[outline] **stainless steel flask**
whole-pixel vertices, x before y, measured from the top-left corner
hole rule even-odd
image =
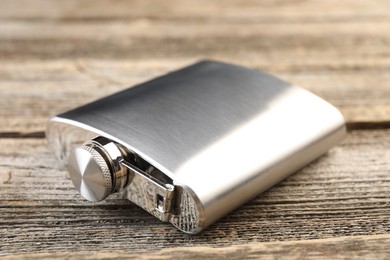
[[[346,135],[344,119],[337,109],[312,93],[265,73],[230,64],[212,61],[203,61],[53,117],[48,121],[47,138],[52,149],[61,160],[67,161],[71,178],[76,188],[85,199],[92,201],[103,200],[112,193],[118,192],[162,221],[168,221],[185,233],[197,233],[228,213],[320,156],[342,139]]]

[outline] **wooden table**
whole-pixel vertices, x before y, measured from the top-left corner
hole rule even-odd
[[[341,0],[314,1],[290,0],[238,1],[196,0],[143,1],[81,0],[66,1],[44,0],[31,1],[1,0],[0,6],[0,255],[10,259],[29,258],[85,258],[90,259],[116,257],[159,258],[259,258],[337,258],[362,257],[380,259],[390,259],[390,0]],[[203,58],[211,58],[235,63],[276,74],[321,96],[339,108],[347,120],[349,131],[347,139],[324,156],[273,188],[230,214],[197,236],[183,234],[168,224],[160,222],[133,204],[116,196],[95,204],[82,200],[73,188],[65,167],[60,165],[48,150],[44,136],[45,126],[48,117]]]

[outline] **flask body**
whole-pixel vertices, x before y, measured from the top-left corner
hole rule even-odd
[[[162,220],[170,222],[179,229],[188,233],[197,233],[228,213],[320,156],[342,139],[346,135],[344,119],[338,110],[322,99],[307,91],[268,74],[229,64],[211,61],[203,61],[75,109],[53,117],[49,120],[47,134],[50,145],[59,158],[66,161],[73,148],[96,136],[104,137],[140,158],[143,162],[157,171],[160,177],[153,176],[160,184],[151,184],[145,169],[132,169],[130,164],[126,166],[130,171],[141,172],[134,177],[121,192],[127,198]],[[170,197],[163,192],[159,192],[159,186],[168,185],[171,190]],[[163,201],[166,208],[158,210]]]

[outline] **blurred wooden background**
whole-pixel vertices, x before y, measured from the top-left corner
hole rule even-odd
[[[149,258],[245,258],[300,258],[304,257],[333,258],[360,257],[382,259],[390,259],[390,0],[262,0],[227,1],[207,0],[182,1],[176,0],[154,1],[72,0],[66,1],[44,0],[1,0],[0,5],[0,256],[13,259],[28,258]],[[160,222],[129,202],[114,195],[106,201],[95,204],[82,200],[73,188],[65,168],[61,166],[47,149],[44,137],[45,123],[50,116],[191,63],[201,58],[211,58],[239,64],[276,74],[321,96],[339,108],[347,120],[349,132],[347,139],[323,157],[232,213],[196,236],[183,234],[169,224]]]

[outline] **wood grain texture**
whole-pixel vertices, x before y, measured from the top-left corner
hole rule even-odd
[[[0,119],[2,123],[0,127],[0,132],[26,132],[43,131],[48,117],[91,101],[162,74],[195,61],[196,59],[184,60],[186,59],[172,61],[159,60],[151,61],[95,61],[89,60],[67,61],[60,60],[52,61],[31,61],[25,62],[5,61],[0,68]],[[338,71],[306,72],[277,72],[279,76],[289,81],[302,86],[331,102],[341,110],[349,123],[382,123],[390,126],[390,74],[385,72],[352,72]],[[249,67],[257,68],[255,64],[248,63]],[[272,68],[266,70],[272,72]]]
[[[388,259],[390,255],[390,73],[390,1],[384,0],[265,0],[261,1],[247,0],[222,1],[216,0],[169,0],[161,1],[139,0],[67,0],[1,0],[0,8],[0,255],[11,259],[38,258],[102,259],[107,258],[259,258],[358,258]],[[365,129],[351,131],[347,140],[323,157],[227,216],[197,236],[183,235],[170,225],[159,221],[134,205],[116,195],[103,202],[93,204],[82,200],[73,188],[66,169],[58,163],[47,149],[44,137],[45,124],[48,117],[204,58],[209,58],[236,63],[275,74],[315,93],[337,106],[345,116],[349,129]]]
[[[202,246],[212,245],[218,247],[270,241],[290,241],[327,238],[343,236],[355,236],[385,234],[390,233],[390,180],[389,176],[390,160],[390,130],[378,130],[376,131],[355,131],[340,145],[334,148],[325,156],[227,216],[197,236],[186,235],[166,223],[162,223],[136,206],[116,195],[103,202],[93,203],[82,200],[73,188],[65,169],[56,167],[58,164],[47,149],[44,139],[0,139],[0,146],[8,148],[1,151],[0,162],[1,183],[0,196],[0,255],[33,252],[69,252],[102,250],[106,251],[121,250],[128,253],[152,251],[167,248]]]
[[[120,250],[111,252],[75,252],[67,253],[66,259],[130,259],[198,259],[202,258],[211,259],[260,259],[278,259],[347,259],[370,259],[383,260],[388,259],[390,252],[390,248],[387,246],[390,242],[390,235],[374,235],[376,236],[352,237],[346,237],[327,239],[284,242],[252,243],[245,245],[235,245],[227,247],[196,246],[192,247],[184,247],[166,248],[150,252],[125,252]],[[5,257],[2,259],[63,259],[64,253],[35,253],[33,254],[19,254],[12,256]]]
[[[122,1],[93,1],[77,0],[61,2],[51,0],[29,1],[7,1],[0,1],[0,57],[1,61],[0,74],[0,133],[7,134],[14,132],[42,132],[48,116],[77,106],[203,58],[212,58],[231,62],[274,73],[321,96],[340,108],[349,123],[357,128],[370,124],[390,126],[390,48],[390,5],[388,1],[313,1],[280,0],[276,1],[229,1],[222,4],[217,1]]]

